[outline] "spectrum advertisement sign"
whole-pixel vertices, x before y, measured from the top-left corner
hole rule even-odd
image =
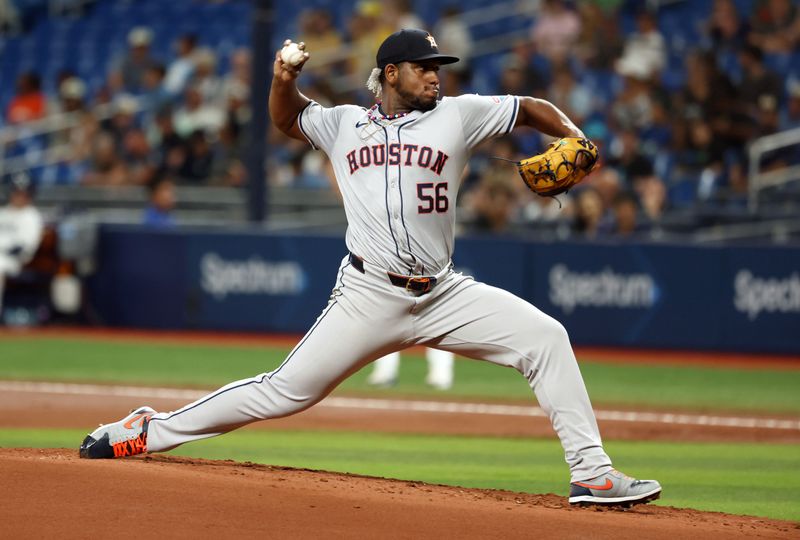
[[[800,354],[800,248],[705,247],[619,243],[531,243],[512,239],[458,238],[454,257],[455,269],[520,296],[564,324],[574,344]],[[97,274],[91,279],[88,297],[100,321],[112,326],[304,333],[326,305],[342,258],[347,252],[343,238],[276,235],[255,231],[212,231],[178,230],[163,233],[137,227],[103,226],[100,233]]]

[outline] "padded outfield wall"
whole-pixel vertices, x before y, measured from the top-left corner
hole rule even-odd
[[[800,354],[800,247],[705,247],[627,243],[533,243],[493,238],[458,238],[454,258],[456,268],[478,279],[516,293],[564,323],[576,345],[591,345],[783,353]],[[343,238],[276,235],[249,231],[172,230],[164,231],[124,226],[102,226],[99,238],[97,272],[89,282],[89,301],[104,324],[123,327],[303,333],[309,328],[325,305],[346,249]]]

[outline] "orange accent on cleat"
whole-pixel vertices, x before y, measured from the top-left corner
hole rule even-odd
[[[605,484],[601,485],[594,485],[586,483],[578,482],[574,482],[574,484],[583,487],[590,489],[599,490],[603,491],[608,490],[612,488],[614,484],[610,479],[606,478]]]
[[[143,425],[145,421],[150,419],[154,415],[151,413],[144,413],[136,415],[127,422],[122,425],[126,429],[133,429],[134,422],[141,420]]]

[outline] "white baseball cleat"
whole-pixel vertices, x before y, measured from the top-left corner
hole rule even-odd
[[[569,503],[583,505],[630,506],[637,504],[646,503],[658,499],[661,492],[661,485],[656,480],[639,480],[629,477],[614,469],[596,478],[581,482],[574,482],[570,484],[570,490]]]
[[[133,410],[130,414],[118,422],[102,425],[85,437],[79,449],[80,458],[99,459],[116,458],[137,455],[147,451],[147,433],[150,418],[157,412],[150,407],[144,406]]]

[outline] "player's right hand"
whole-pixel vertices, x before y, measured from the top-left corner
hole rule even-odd
[[[281,54],[281,48],[276,52],[274,66],[274,77],[284,82],[289,82],[296,79],[299,75],[304,65],[310,59],[310,53],[305,52],[304,57],[299,64],[292,66],[282,61]],[[305,42],[301,42],[297,44],[300,49],[305,51]],[[284,46],[292,42],[288,39],[284,41]]]

